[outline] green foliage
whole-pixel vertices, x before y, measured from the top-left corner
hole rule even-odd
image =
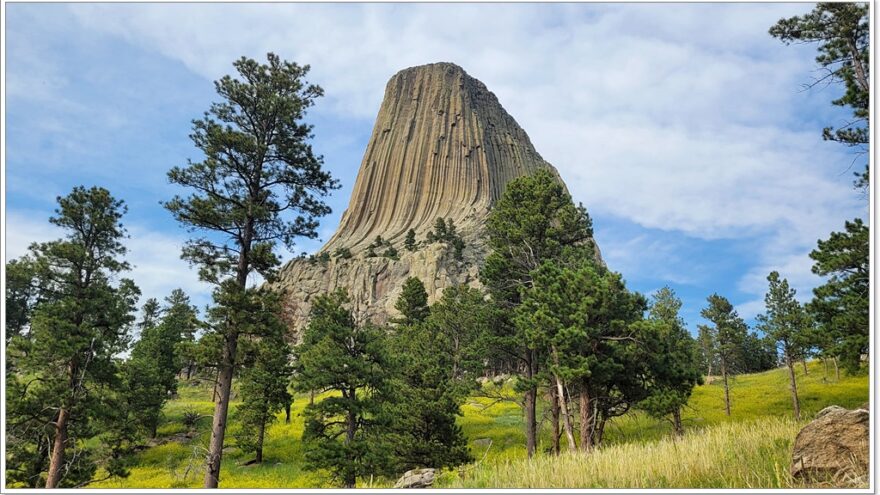
[[[396,260],[399,259],[398,252],[393,246],[389,246],[383,253],[383,257],[384,257]]]
[[[292,249],[296,237],[316,238],[317,218],[331,212],[321,198],[339,185],[322,167],[322,158],[314,154],[309,143],[312,126],[302,122],[306,112],[323,93],[321,88],[303,81],[310,68],[282,60],[276,55],[269,52],[267,65],[244,57],[233,63],[242,80],[226,76],[215,82],[215,88],[222,101],[213,104],[203,118],[194,120],[191,140],[205,155],[205,160],[174,168],[168,174],[170,182],[195,190],[188,198],[177,196],[164,204],[178,221],[193,229],[218,234],[189,241],[183,257],[200,267],[200,274],[204,280],[218,283],[227,275],[244,280],[252,269],[265,276],[271,276],[279,262],[271,250],[277,241]],[[282,218],[289,212],[293,218]]]
[[[115,200],[106,189],[76,187],[68,196],[58,198],[59,207],[50,222],[64,230],[65,237],[55,241],[31,245],[30,249],[37,302],[30,311],[30,331],[26,338],[13,341],[6,358],[15,358],[15,373],[7,376],[7,480],[35,487],[44,483],[61,487],[72,487],[89,481],[100,466],[115,475],[126,475],[125,466],[118,461],[131,449],[134,438],[124,421],[128,406],[118,392],[120,388],[117,355],[127,349],[132,314],[139,292],[131,280],[117,277],[130,267],[122,259],[126,251],[121,241],[127,235],[120,221],[125,211],[124,202]],[[61,462],[50,468],[48,459],[53,449],[48,440],[57,435],[65,439],[59,452]],[[54,478],[54,483],[43,480],[44,470],[48,479]],[[100,436],[99,445],[89,441]]]
[[[281,300],[279,294],[268,290],[262,290],[254,293],[254,298],[259,301],[261,307],[251,313],[251,317],[257,320],[262,329],[258,338],[243,341],[242,360],[242,371],[239,382],[239,393],[242,399],[242,403],[235,412],[240,427],[235,436],[237,446],[243,451],[255,453],[257,463],[263,462],[263,450],[267,427],[275,420],[276,414],[291,402],[292,398],[287,389],[293,369],[290,363],[291,349],[285,338],[287,327],[281,319]]]
[[[394,259],[398,259],[398,254],[396,249],[392,246],[390,242],[384,239],[379,234],[375,239],[367,248],[366,257],[377,257],[377,251],[375,250],[385,248],[381,255],[384,257]]]
[[[322,199],[339,185],[322,166],[322,158],[314,154],[310,144],[312,126],[303,122],[306,112],[323,93],[322,88],[304,81],[310,67],[283,60],[269,52],[266,65],[244,57],[232,63],[241,79],[225,76],[214,83],[221,101],[212,104],[202,118],[193,121],[192,141],[205,155],[204,160],[171,169],[168,174],[170,182],[191,189],[189,197],[176,196],[163,205],[187,228],[207,234],[187,242],[182,257],[198,267],[201,278],[216,285],[214,300],[217,306],[211,315],[213,326],[206,351],[218,368],[218,388],[220,395],[215,412],[215,423],[219,426],[213,431],[207,459],[206,488],[218,485],[231,382],[237,364],[236,355],[239,335],[259,329],[248,320],[247,307],[253,307],[246,285],[249,276],[253,271],[272,281],[280,261],[272,251],[279,241],[292,251],[296,237],[317,238],[318,218],[329,213],[330,209]]]
[[[395,308],[402,316],[394,322],[403,325],[411,325],[423,322],[428,315],[430,310],[428,304],[428,296],[423,283],[416,277],[408,277],[404,284],[400,295],[395,303]]]
[[[525,393],[523,404],[526,416],[526,441],[529,452],[534,448],[537,422],[535,408],[540,357],[535,349],[529,346],[524,326],[514,324],[511,317],[512,312],[520,302],[520,287],[527,287],[531,285],[533,271],[546,261],[560,259],[567,250],[592,250],[592,222],[583,206],[575,206],[563,184],[549,170],[540,170],[531,175],[519,177],[508,183],[503,194],[491,211],[486,223],[490,252],[480,270],[480,279],[498,310],[496,319],[487,338],[496,365],[518,371],[519,390]]]
[[[319,263],[325,265],[330,261],[331,257],[329,253],[325,252],[320,252],[320,253],[312,255],[308,258],[311,263]]]
[[[398,473],[417,467],[453,467],[471,461],[466,438],[456,419],[461,414],[460,405],[469,393],[476,389],[476,378],[482,368],[481,333],[487,322],[488,306],[478,290],[462,286],[446,288],[440,301],[430,308],[430,315],[406,319],[407,323],[398,327],[392,344],[398,372],[394,398],[383,405],[383,412],[391,425],[387,441],[392,448],[394,459],[393,465]],[[398,305],[407,305],[403,295],[398,300]],[[408,285],[417,288],[422,286],[408,281]],[[426,303],[418,308],[427,309]]]
[[[30,315],[33,307],[36,303],[37,288],[34,280],[35,276],[33,260],[28,256],[24,256],[16,260],[6,262],[5,297],[5,336],[7,347],[12,339],[25,333],[30,322]]]
[[[434,229],[426,234],[426,242],[430,244],[437,242],[443,242],[448,244],[453,247],[454,258],[460,262],[463,258],[463,251],[465,247],[465,243],[458,233],[454,222],[451,218],[447,219],[438,217],[435,221]],[[414,238],[415,233],[413,231],[413,242]]]
[[[709,321],[714,325],[709,329],[712,333],[713,353],[727,373],[732,374],[737,372],[742,368],[744,343],[748,334],[746,323],[740,318],[730,302],[725,298],[717,294],[713,294],[707,298],[709,306],[700,311],[701,316]]]
[[[345,247],[338,247],[334,252],[333,257],[339,259],[350,259],[352,256],[350,249]]]
[[[828,278],[826,283],[814,289],[814,297],[807,307],[818,323],[824,336],[820,341],[830,355],[839,356],[846,369],[854,373],[859,367],[861,355],[869,353],[869,275],[870,271],[869,252],[870,229],[859,218],[845,224],[845,232],[833,232],[827,240],[818,240],[818,248],[809,254],[814,261],[813,273]]]
[[[653,297],[649,312],[649,318],[636,324],[641,326],[640,336],[647,341],[643,344],[651,351],[647,354],[650,382],[648,396],[639,405],[651,415],[658,418],[672,416],[673,425],[677,432],[681,435],[681,410],[687,403],[695,386],[703,383],[698,343],[690,336],[679,313],[682,304],[670,287],[662,287]]]
[[[819,54],[816,59],[824,74],[809,86],[837,84],[843,83],[845,91],[841,97],[833,101],[834,105],[848,107],[853,110],[853,119],[840,128],[826,127],[823,131],[823,138],[857,148],[866,153],[869,144],[870,44],[870,28],[869,7],[867,3],[843,3],[819,2],[809,14],[780,20],[770,28],[770,34],[786,44],[817,43]],[[867,188],[868,184],[868,164],[856,183],[857,187]]]
[[[595,411],[581,427],[589,432],[590,441],[594,444],[600,443],[605,422],[628,411],[633,404],[645,398],[648,383],[644,380],[647,349],[639,344],[645,329],[638,325],[632,326],[642,315],[646,305],[643,295],[628,292],[620,275],[597,266],[591,255],[583,254],[566,262],[546,261],[531,273],[532,286],[521,291],[521,303],[515,310],[515,323],[520,333],[526,336],[529,348],[541,351],[547,358],[547,370],[565,384],[570,384],[585,392],[582,407]]]
[[[414,229],[408,229],[404,242],[404,247],[409,251],[416,251],[418,247],[418,244],[416,240],[416,234]]]
[[[307,446],[306,460],[309,467],[326,470],[346,487],[354,487],[357,478],[384,471],[388,458],[387,446],[382,445],[380,433],[384,427],[378,419],[389,381],[389,374],[393,372],[389,359],[385,332],[380,328],[356,325],[349,310],[343,306],[350,301],[344,291],[317,297],[312,308],[310,321],[304,332],[302,343],[296,347],[295,386],[297,390],[319,393],[333,392],[305,408],[305,427],[303,439]]]
[[[768,337],[779,346],[784,356],[787,360],[799,358],[809,346],[807,336],[810,324],[808,317],[800,303],[795,299],[796,291],[790,287],[787,280],[780,277],[778,272],[774,271],[768,275],[769,288],[765,298],[766,313],[757,316],[759,329]]]

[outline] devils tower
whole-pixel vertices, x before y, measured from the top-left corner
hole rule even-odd
[[[477,275],[486,251],[483,224],[490,210],[510,180],[542,168],[556,170],[537,153],[527,135],[483,83],[468,75],[461,67],[450,63],[436,63],[404,69],[390,79],[347,207],[337,231],[313,259],[295,259],[282,268],[278,284],[287,290],[287,308],[297,332],[307,319],[311,298],[341,287],[348,290],[356,316],[379,323],[395,314],[394,303],[406,278],[414,275],[424,282],[431,302],[439,298],[444,288],[458,284],[479,285]],[[463,257],[456,259],[448,243],[424,241],[437,218],[452,219],[464,243]],[[399,259],[382,256],[383,247],[367,254],[378,235],[397,250]],[[408,230],[413,229],[421,246],[413,252],[402,247]]]

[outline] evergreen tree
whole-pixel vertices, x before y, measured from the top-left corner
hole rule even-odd
[[[423,322],[429,313],[428,296],[423,283],[416,277],[408,277],[404,284],[400,295],[395,303],[395,309],[402,315],[394,322],[404,325],[411,325]]]
[[[16,260],[6,262],[5,295],[5,339],[8,347],[13,338],[25,334],[29,325],[31,313],[36,302],[37,290],[33,260],[28,256],[24,256]]]
[[[586,244],[591,248],[592,225],[584,207],[575,206],[561,182],[549,170],[540,170],[532,175],[520,177],[511,181],[490,214],[487,223],[490,251],[480,272],[480,278],[502,315],[511,314],[520,303],[519,288],[530,286],[532,277],[531,272],[548,260],[559,258],[568,247]],[[509,318],[498,318],[493,329],[493,354],[505,356],[519,375],[518,389],[524,393],[525,424],[527,453],[530,458],[534,454],[537,443],[537,420],[536,411],[540,355],[527,345],[522,329]]]
[[[705,325],[698,325],[698,341],[701,355],[701,359],[704,369],[706,369],[706,377],[709,378],[713,375],[713,370],[717,370],[716,362],[717,354],[715,348],[715,342],[713,329],[709,326]]]
[[[683,320],[679,315],[682,304],[671,288],[663,287],[653,297],[648,320],[635,324],[641,326],[641,333],[650,343],[646,346],[652,350],[648,355],[651,384],[649,396],[640,404],[648,413],[655,417],[671,417],[674,431],[679,437],[684,433],[681,418],[681,408],[686,405],[694,387],[703,382],[700,367],[700,357],[697,343],[690,335],[686,328]]]
[[[233,63],[241,79],[225,76],[214,84],[222,102],[212,104],[202,119],[193,120],[192,141],[205,155],[205,160],[174,168],[168,174],[171,182],[194,190],[189,197],[175,197],[164,205],[179,221],[191,229],[209,233],[203,237],[189,241],[182,257],[199,266],[201,279],[218,285],[214,303],[246,303],[245,287],[252,271],[271,279],[279,262],[272,249],[280,241],[291,250],[296,237],[316,238],[317,218],[330,212],[322,198],[338,185],[322,167],[322,158],[314,154],[309,143],[312,127],[303,121],[306,111],[323,92],[321,88],[303,81],[310,67],[284,61],[270,52],[267,65],[244,57]],[[216,322],[213,329],[220,337],[208,340],[221,346],[218,355],[219,381],[205,476],[205,488],[218,487],[232,379],[237,365],[239,323],[248,316],[228,306],[214,313],[228,318]]]
[[[165,299],[166,305],[165,315],[162,323],[170,337],[174,338],[177,342],[174,352],[176,372],[183,372],[185,379],[189,380],[193,373],[196,361],[196,334],[202,326],[196,307],[191,304],[189,298],[183,290],[178,288],[173,290],[171,294]]]
[[[448,235],[446,219],[439,217],[435,219],[435,225],[433,230],[435,239],[441,241],[447,239]]]
[[[795,418],[800,421],[800,409],[794,365],[795,361],[805,344],[806,315],[799,302],[795,299],[796,291],[789,287],[788,281],[780,277],[778,272],[774,271],[768,275],[769,289],[765,297],[766,314],[758,315],[759,329],[778,346],[789,373],[790,387]]]
[[[242,370],[239,385],[239,392],[243,403],[237,408],[236,415],[241,425],[235,436],[237,445],[242,451],[255,453],[254,463],[263,462],[263,447],[266,435],[266,428],[276,419],[276,414],[291,402],[292,398],[287,389],[292,372],[290,346],[285,340],[286,326],[281,319],[281,301],[279,294],[265,289],[249,291],[251,297],[249,301],[252,307],[247,313],[251,319],[248,324],[261,328],[250,332],[258,337],[251,341],[244,341],[243,349]]]
[[[124,363],[122,370],[123,389],[132,410],[133,422],[151,438],[155,438],[163,407],[171,392],[176,389],[176,374],[177,368],[174,356],[177,339],[164,340],[167,336],[161,327],[160,319],[161,315],[159,303],[155,298],[149,298],[143,306],[141,319],[137,325],[141,338],[132,345],[131,357]]]
[[[747,336],[747,324],[740,318],[730,302],[725,298],[717,294],[713,294],[707,298],[709,306],[701,311],[701,316],[709,321],[714,325],[711,329],[715,355],[723,381],[725,409],[726,415],[730,415],[730,403],[729,376],[736,373],[742,358],[743,343]]]
[[[471,461],[466,439],[460,426],[456,425],[456,417],[461,415],[460,406],[470,392],[476,388],[476,376],[482,367],[481,359],[484,354],[480,348],[480,334],[487,324],[490,309],[478,290],[461,286],[453,286],[445,290],[440,301],[430,308],[430,316],[422,320],[412,320],[398,328],[392,344],[399,374],[395,397],[384,404],[383,411],[391,425],[388,444],[392,446],[396,471],[400,472],[419,467],[453,467]]]
[[[106,189],[76,187],[69,195],[58,199],[59,207],[50,222],[64,230],[65,238],[30,246],[30,252],[39,283],[39,303],[33,309],[30,320],[30,339],[22,341],[15,366],[20,372],[7,377],[8,470],[17,472],[11,475],[34,485],[43,484],[41,470],[46,467],[45,488],[78,486],[89,481],[98,468],[97,447],[102,441],[85,443],[114,425],[114,413],[126,406],[115,391],[120,389],[116,356],[127,348],[132,314],[139,292],[130,280],[117,277],[130,268],[122,258],[127,250],[121,243],[127,232],[119,221],[125,212],[124,202],[114,199]],[[115,456],[130,446],[130,438],[107,444]],[[101,465],[112,475],[125,475],[123,465],[114,462]],[[34,431],[52,440],[34,442]]]
[[[586,452],[601,442],[605,424],[610,418],[625,413],[632,404],[644,399],[646,389],[643,351],[638,348],[634,334],[640,329],[631,326],[641,315],[645,308],[644,297],[627,291],[620,275],[596,266],[590,252],[586,252],[568,262],[548,261],[532,272],[532,286],[522,290],[522,304],[515,309],[517,328],[526,338],[530,348],[543,350],[548,362],[548,369],[557,388],[556,396],[563,419],[564,430],[570,450],[575,450],[574,423],[570,416],[565,390],[569,386],[577,390],[580,407],[580,446]]]
[[[823,76],[808,86],[835,84],[844,84],[845,92],[841,97],[833,101],[834,105],[848,107],[853,110],[853,119],[840,128],[826,127],[823,131],[823,139],[839,142],[867,154],[869,141],[870,49],[870,27],[869,8],[867,3],[842,3],[820,2],[806,15],[782,19],[770,28],[770,34],[786,44],[817,43],[819,53],[816,60],[823,70]],[[856,186],[866,188],[869,184],[867,163],[864,171],[860,176]]]
[[[418,245],[416,241],[416,234],[414,229],[408,229],[404,242],[404,247],[409,251],[414,251],[417,249]]]
[[[350,301],[344,291],[338,291],[332,294],[319,296],[312,307],[310,321],[304,332],[302,343],[295,348],[295,386],[297,390],[319,393],[332,392],[323,398],[306,407],[303,440],[306,445],[306,462],[312,468],[325,469],[346,488],[354,488],[358,477],[384,471],[388,461],[388,446],[383,444],[379,432],[386,427],[378,421],[393,369],[390,364],[385,333],[379,328],[356,325],[350,311],[343,307]]]
[[[819,240],[817,249],[811,252],[810,256],[815,262],[812,268],[813,273],[827,278],[826,283],[814,289],[814,298],[808,305],[808,309],[820,326],[821,332],[825,334],[826,353],[840,358],[844,368],[853,373],[859,369],[861,356],[869,353],[869,314],[870,310],[869,287],[870,262],[869,257],[869,228],[859,218],[845,225],[846,232],[835,232],[826,240]]]

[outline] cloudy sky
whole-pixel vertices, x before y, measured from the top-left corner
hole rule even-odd
[[[767,273],[774,268],[790,280],[804,300],[821,280],[810,273],[809,252],[819,238],[841,228],[845,219],[866,215],[867,203],[851,188],[854,155],[821,139],[821,128],[843,122],[848,112],[830,105],[839,88],[802,90],[815,75],[815,46],[784,46],[766,33],[777,19],[810,11],[811,4],[414,4],[214,4],[6,4],[6,259],[22,255],[30,242],[58,237],[47,222],[58,197],[77,185],[101,185],[128,203],[129,257],[145,297],[161,297],[181,286],[202,306],[209,301],[209,290],[177,256],[187,235],[158,204],[177,192],[165,179],[168,168],[200,158],[188,138],[190,123],[215,100],[212,81],[232,71],[231,62],[243,55],[262,59],[268,50],[313,68],[309,78],[327,92],[307,118],[316,126],[314,145],[343,186],[330,201],[335,211],[322,221],[322,238],[330,238],[346,205],[387,79],[402,68],[437,61],[453,61],[487,85],[530,136],[538,151],[558,168],[576,200],[585,203],[594,219],[596,236],[608,264],[624,275],[631,288],[647,293],[669,284],[684,299],[684,316],[694,331],[706,297],[715,291],[728,297],[749,320],[762,309]],[[321,243],[302,242],[301,250],[314,251]]]

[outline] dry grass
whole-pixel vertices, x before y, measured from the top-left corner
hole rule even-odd
[[[531,460],[502,460],[485,463],[441,476],[440,486],[462,488],[693,488],[786,488],[795,486],[787,471],[792,441],[802,424],[790,419],[768,418],[757,421],[721,424],[691,431],[681,439],[667,438],[648,443],[627,443],[609,446],[590,454],[540,455]]]

